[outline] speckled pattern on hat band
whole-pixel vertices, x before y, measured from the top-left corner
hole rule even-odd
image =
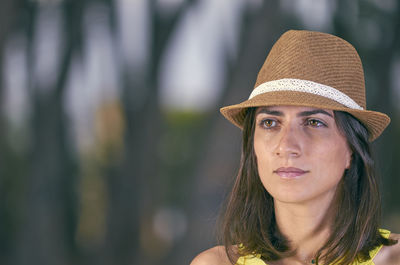
[[[307,80],[295,79],[284,78],[284,79],[275,80],[263,83],[254,89],[248,99],[250,99],[260,94],[276,91],[295,91],[300,92],[309,93],[322,96],[336,101],[349,108],[362,110],[363,108],[360,106],[353,100],[345,94],[335,88]]]

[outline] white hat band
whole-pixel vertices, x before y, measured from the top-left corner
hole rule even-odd
[[[258,95],[270,92],[281,91],[290,91],[303,92],[321,96],[335,101],[349,108],[354,109],[362,110],[364,109],[355,102],[355,101],[345,94],[338,90],[332,87],[311,81],[298,79],[293,79],[285,78],[283,79],[275,80],[263,83],[255,88],[252,92],[249,98],[250,99]]]

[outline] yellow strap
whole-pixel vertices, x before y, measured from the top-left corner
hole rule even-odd
[[[362,265],[374,265],[373,260],[380,250],[382,249],[383,245],[381,245],[377,247],[369,252],[370,258],[371,256],[370,260],[363,262],[359,263],[355,263],[355,264]],[[390,234],[390,231],[383,229],[379,229],[379,231],[384,238],[389,238]]]
[[[241,256],[238,260],[235,265],[267,265],[260,257],[260,255],[248,255],[246,256]]]

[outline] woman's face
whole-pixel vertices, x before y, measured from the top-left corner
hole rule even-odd
[[[254,139],[254,148],[257,159],[258,171],[263,185],[275,200],[288,203],[304,203],[312,200],[333,199],[337,186],[343,175],[345,169],[350,167],[351,159],[351,152],[345,138],[338,130],[332,110],[318,109],[308,107],[286,106],[259,107],[256,112]]]

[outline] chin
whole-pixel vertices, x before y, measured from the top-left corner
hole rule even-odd
[[[284,203],[303,203],[308,201],[312,198],[306,196],[302,196],[284,195],[280,195],[276,196],[272,196],[274,199],[274,201],[278,201]]]

